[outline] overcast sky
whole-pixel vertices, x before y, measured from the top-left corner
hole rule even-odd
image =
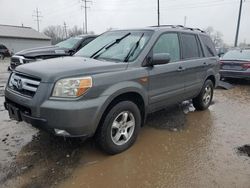
[[[185,16],[187,16],[187,26],[194,27],[205,28],[211,25],[214,29],[223,33],[223,38],[226,43],[233,44],[234,40],[240,0],[160,0],[161,4],[161,24],[182,24],[183,26]],[[19,25],[30,26],[37,29],[37,25],[32,16],[36,7],[40,9],[42,17],[41,30],[50,25],[63,25],[64,20],[69,28],[75,25],[82,27],[84,18],[84,14],[81,8],[81,4],[80,0],[0,0],[0,24]],[[132,28],[153,25],[157,25],[157,0],[92,0],[92,3],[88,3],[88,29],[98,34],[107,30],[107,28]],[[245,0],[243,5],[241,26],[240,31],[239,42],[245,42],[250,43],[250,0]]]

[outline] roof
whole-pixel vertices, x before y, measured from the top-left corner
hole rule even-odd
[[[19,26],[5,25],[1,25],[0,23],[0,37],[11,38],[16,38],[29,39],[46,40],[51,40],[51,38],[42,33],[39,32],[30,27]]]
[[[123,31],[136,30],[141,30],[162,31],[181,31],[193,33],[197,33],[206,35],[206,32],[198,28],[193,28],[187,27],[180,25],[162,25],[158,26],[149,26],[140,28],[126,29],[115,29],[110,31],[121,31],[125,30]]]

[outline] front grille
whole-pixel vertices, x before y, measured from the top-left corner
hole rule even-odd
[[[26,96],[33,97],[35,94],[40,83],[40,79],[25,75],[18,73],[12,73],[11,77],[8,84],[9,88],[10,88],[16,92]]]
[[[11,62],[16,63],[20,63],[20,59],[16,57],[11,57]]]

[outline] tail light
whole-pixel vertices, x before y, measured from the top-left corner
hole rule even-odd
[[[242,64],[242,67],[247,69],[250,68],[250,62]]]
[[[222,65],[224,62],[220,60],[219,63]]]

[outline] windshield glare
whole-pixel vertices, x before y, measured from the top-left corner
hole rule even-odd
[[[250,50],[233,50],[228,52],[221,58],[224,60],[250,60]]]
[[[118,62],[124,62],[127,56],[131,49],[136,47],[136,43],[140,40],[138,47],[136,49],[133,54],[129,57],[128,61],[133,61],[140,53],[148,41],[153,32],[150,31],[112,31],[103,34],[88,44],[75,54],[75,56],[81,56],[90,58],[91,57],[97,52],[97,54],[96,59],[103,60]],[[122,38],[123,37],[128,34],[130,34],[124,38],[107,49],[103,48],[105,45],[105,47],[111,44],[118,39]],[[142,36],[143,32],[145,34]],[[103,49],[99,52],[98,52],[101,49]]]
[[[55,45],[62,48],[72,49],[81,39],[82,38],[72,37],[68,39],[57,44]]]

